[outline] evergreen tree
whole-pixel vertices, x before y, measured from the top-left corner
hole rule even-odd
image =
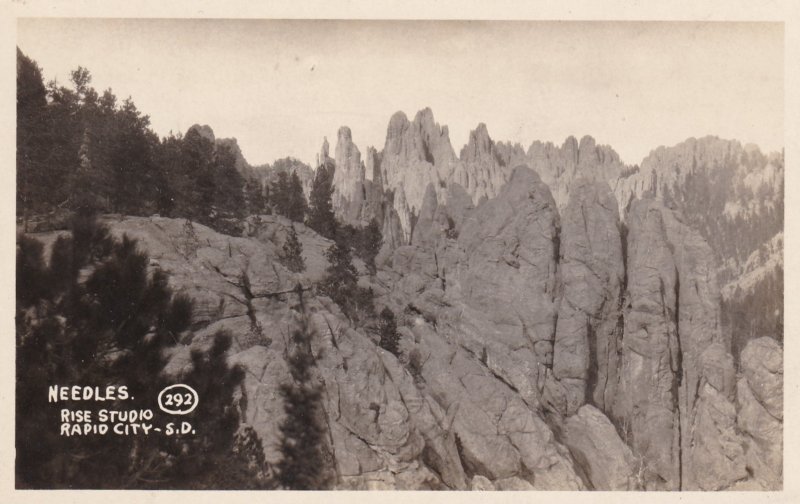
[[[229,367],[224,356],[231,343],[229,334],[214,334],[211,350],[192,352],[192,368],[187,375],[169,378],[164,373],[167,349],[187,336],[193,303],[187,297],[171,293],[166,274],[158,270],[148,275],[148,259],[131,239],[114,240],[105,228],[95,225],[90,217],[77,216],[72,226],[72,236],[59,238],[53,246],[49,267],[45,265],[40,244],[22,234],[18,239],[16,340],[17,344],[16,390],[16,481],[19,488],[186,488],[211,484],[217,467],[224,464],[243,474],[250,474],[249,464],[232,455],[233,434],[238,424],[238,414],[233,401],[233,391],[241,385],[243,370]],[[107,385],[126,384],[131,396],[138,399],[135,407],[155,408],[154,402],[160,390],[177,378],[197,389],[202,399],[197,410],[188,417],[198,434],[191,436],[61,436],[53,426],[58,410],[46,401],[48,387],[55,384]],[[111,409],[130,409],[131,404],[116,400],[102,406]]]
[[[332,240],[336,235],[337,231],[337,224],[332,206],[331,198],[334,190],[332,182],[333,176],[333,167],[328,167],[321,165],[316,171],[310,195],[309,210],[309,215],[307,221],[307,225],[321,235]]]
[[[352,258],[350,250],[346,245],[337,241],[327,249],[325,256],[329,264],[326,270],[326,276],[323,280],[321,286],[322,292],[329,297],[344,310],[348,304],[357,287],[357,271],[352,263]]]
[[[217,218],[241,218],[245,209],[243,191],[244,181],[237,169],[235,156],[228,145],[219,145],[215,147],[213,172],[214,184],[214,204]]]
[[[287,217],[296,222],[303,222],[308,208],[304,192],[303,191],[302,184],[296,171],[293,171],[289,180],[288,186],[287,207]]]
[[[17,215],[22,219],[26,232],[28,219],[32,212],[44,208],[49,201],[48,192],[50,180],[47,170],[47,146],[49,142],[47,131],[47,106],[46,91],[42,78],[41,70],[36,63],[27,57],[17,47],[17,146],[16,155],[17,177]]]
[[[244,194],[246,211],[248,215],[256,215],[264,213],[266,204],[265,196],[261,182],[254,178],[248,178],[244,185]]]
[[[149,128],[149,117],[141,114],[130,99],[125,100],[118,110],[113,107],[114,97],[109,93],[102,108],[107,118],[106,123],[113,122],[113,127],[107,125],[95,127],[95,136],[105,136],[103,143],[108,146],[106,163],[110,209],[115,212],[132,215],[149,215],[155,208],[156,193],[163,180],[159,175],[155,162],[155,150],[158,145],[158,138]]]
[[[197,221],[208,224],[212,217],[212,211],[215,200],[216,184],[214,165],[214,145],[210,140],[202,136],[196,129],[192,128],[186,134],[181,143],[181,150],[180,169],[186,182],[178,210],[178,215]]]
[[[374,275],[377,271],[376,266],[375,259],[383,244],[382,235],[380,227],[376,220],[372,219],[369,224],[359,231],[359,238],[357,241],[357,254],[364,262],[370,274]]]
[[[287,234],[287,238],[283,245],[282,250],[279,256],[280,262],[291,271],[297,273],[305,271],[306,265],[302,254],[303,250],[302,244],[299,240],[294,226],[292,225]]]
[[[324,436],[321,385],[315,382],[313,372],[315,362],[311,349],[312,332],[308,326],[302,302],[302,291],[298,289],[301,300],[300,305],[302,312],[291,338],[291,352],[287,358],[292,379],[291,383],[282,385],[280,391],[283,398],[286,416],[280,427],[282,438],[280,444],[282,458],[277,466],[278,480],[283,488],[302,490],[327,489],[331,484],[330,471],[326,466],[324,452]]]
[[[399,343],[399,336],[397,329],[396,319],[394,314],[390,308],[386,307],[380,313],[378,324],[378,331],[380,338],[379,345],[386,350],[398,357],[400,356]]]
[[[288,216],[290,212],[289,209],[289,178],[286,171],[279,171],[276,178],[270,186],[270,200],[276,213],[279,215]]]
[[[374,316],[374,294],[371,288],[358,287],[358,273],[352,262],[352,257],[350,249],[342,240],[337,240],[326,252],[326,258],[329,264],[326,270],[326,275],[320,286],[321,292],[331,298],[342,310],[347,317],[356,324],[364,322]]]

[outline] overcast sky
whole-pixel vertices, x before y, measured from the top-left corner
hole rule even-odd
[[[450,137],[457,154],[478,122],[485,122],[493,139],[520,142],[526,149],[534,139],[561,144],[567,136],[593,135],[599,143],[611,145],[628,164],[639,163],[653,148],[708,134],[755,143],[767,152],[783,148],[783,29],[781,24],[732,23],[439,22],[247,21],[54,19],[19,19],[17,45],[43,68],[45,78],[67,82],[69,71],[81,65],[91,70],[95,89],[111,88],[120,99],[130,95],[160,135],[185,130],[194,123],[211,125],[218,137],[236,137],[249,163],[263,164],[288,155],[312,163],[325,135],[334,149],[338,126],[348,125],[362,153],[369,144],[382,149],[389,117],[399,109],[412,118],[419,109],[430,106],[438,123],[450,127]]]

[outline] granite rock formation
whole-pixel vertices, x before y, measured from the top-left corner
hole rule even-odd
[[[625,166],[614,151],[589,137],[567,139],[562,146],[536,142],[529,147],[494,141],[480,123],[457,158],[447,131],[426,108],[410,120],[401,112],[391,117],[383,150],[357,147],[348,127],[339,130],[333,159],[325,140],[318,161],[334,166],[334,207],[340,219],[358,226],[374,218],[382,227],[384,244],[373,276],[356,260],[360,286],[372,288],[377,309],[388,307],[397,315],[400,356],[384,351],[369,327],[352,324],[337,305],[314,289],[326,272],[325,251],[332,243],[296,222],[307,270],[291,274],[277,259],[291,223],[280,216],[265,215],[245,220],[243,237],[226,236],[199,224],[174,219],[119,216],[106,221],[113,233],[134,237],[151,258],[150,268],[167,271],[173,288],[196,299],[195,339],[178,345],[169,358],[172,371],[191,365],[190,349],[207,344],[216,329],[229,329],[235,338],[229,357],[247,370],[238,403],[244,421],[259,432],[268,462],[277,463],[283,405],[278,386],[289,379],[285,353],[288,330],[298,317],[295,284],[304,285],[318,383],[322,384],[327,435],[325,446],[338,489],[605,490],[669,490],[778,489],[782,488],[783,358],[781,339],[770,333],[744,339],[739,353],[735,336],[724,324],[723,300],[745,299],[761,280],[761,270],[782,266],[782,197],[783,159],[718,139],[702,139],[655,151],[638,167]],[[283,159],[264,169],[266,183],[280,170],[296,171],[307,189],[314,172],[298,160]],[[741,223],[743,218],[763,227],[763,237]],[[731,227],[713,227],[712,220],[725,214]],[[737,228],[745,235],[737,247],[730,238]],[[50,244],[56,235],[38,235]]]

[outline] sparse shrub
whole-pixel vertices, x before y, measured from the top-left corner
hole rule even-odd
[[[451,216],[447,216],[447,221],[448,227],[445,232],[446,237],[449,239],[458,239],[458,232],[454,221]]]
[[[399,341],[399,335],[397,331],[397,325],[395,316],[391,309],[386,307],[381,311],[378,323],[378,333],[380,337],[379,345],[386,350],[398,357],[400,356]]]
[[[416,382],[422,381],[422,369],[423,365],[422,356],[420,352],[416,347],[409,352],[407,368]]]
[[[364,262],[368,271],[371,275],[375,275],[376,271],[376,266],[375,259],[383,244],[382,233],[379,225],[375,219],[372,219],[368,225],[358,230],[356,244],[356,253]]]

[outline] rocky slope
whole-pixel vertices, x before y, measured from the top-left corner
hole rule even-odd
[[[547,186],[535,172],[524,166],[515,168],[496,196],[476,206],[466,190],[451,182],[440,197],[433,183],[426,188],[411,243],[394,247],[373,278],[362,272],[361,284],[372,286],[378,307],[387,306],[399,315],[401,359],[379,348],[374,335],[352,325],[331,300],[308,291],[306,302],[309,312],[329,434],[326,443],[339,488],[562,489],[673,489],[780,488],[782,484],[782,348],[768,337],[753,341],[742,353],[742,372],[737,376],[720,319],[720,297],[712,248],[679,212],[650,197],[632,203],[623,223],[612,191],[607,182],[577,177],[562,212]],[[249,221],[243,238],[221,235],[201,225],[159,217],[109,220],[113,233],[132,235],[151,256],[151,267],[166,270],[173,286],[197,299],[196,339],[178,347],[170,359],[173,371],[189,365],[188,352],[219,328],[229,329],[236,339],[230,358],[246,367],[247,377],[239,402],[243,418],[261,435],[269,462],[277,462],[278,427],[283,414],[279,385],[289,378],[285,352],[289,328],[297,317],[295,283],[310,287],[324,275],[326,240],[296,223],[308,270],[299,276],[286,271],[276,259],[289,223],[276,216]]]
[[[737,299],[761,313],[783,297],[774,287],[764,305],[750,298],[782,265],[782,159],[717,139],[704,139],[653,152],[640,167],[625,167],[613,151],[589,138],[569,139],[560,147],[536,142],[529,148],[492,141],[484,124],[478,126],[457,158],[447,132],[426,108],[410,120],[400,112],[391,118],[383,151],[357,148],[349,128],[339,129],[333,158],[326,140],[318,158],[334,166],[334,203],[341,220],[357,224],[374,218],[383,225],[384,245],[374,277],[357,261],[361,285],[373,288],[377,308],[390,307],[398,317],[401,357],[379,348],[376,335],[351,323],[333,302],[315,291],[327,265],[324,252],[332,243],[295,222],[308,270],[291,274],[277,259],[290,223],[281,217],[264,215],[247,220],[243,237],[228,237],[196,223],[159,217],[107,219],[114,234],[135,237],[151,257],[150,267],[168,272],[172,286],[196,299],[195,340],[183,342],[169,358],[172,371],[190,365],[189,353],[218,329],[228,329],[235,337],[230,359],[248,371],[238,399],[243,419],[261,435],[268,462],[278,462],[279,425],[284,415],[279,386],[290,378],[286,361],[287,338],[298,316],[296,283],[303,285],[317,363],[316,379],[323,385],[327,451],[338,489],[656,490],[778,489],[782,488],[783,362],[781,343],[754,331],[741,339],[723,323]],[[295,170],[308,188],[314,172],[300,161],[285,159],[264,172],[265,181],[279,170]],[[734,241],[736,229],[750,238]]]

